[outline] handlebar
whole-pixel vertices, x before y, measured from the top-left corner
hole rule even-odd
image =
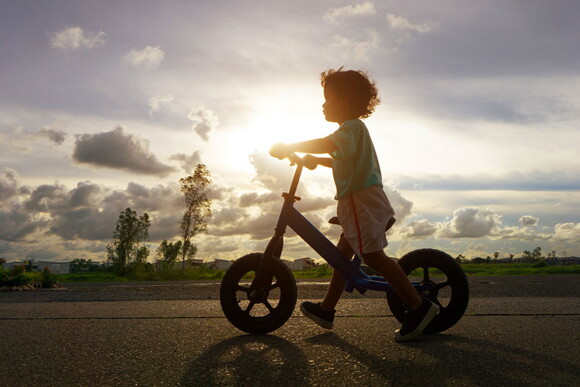
[[[304,160],[295,153],[291,153],[286,157],[291,163],[291,165],[295,165],[296,164],[300,165],[304,165]]]

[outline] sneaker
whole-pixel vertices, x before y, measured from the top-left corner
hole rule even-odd
[[[321,310],[320,303],[313,303],[308,301],[300,304],[300,309],[304,315],[312,320],[320,326],[326,329],[332,329],[336,310],[330,312],[322,309]]]
[[[399,342],[408,341],[413,339],[420,335],[433,319],[439,312],[439,307],[424,297],[421,306],[416,311],[408,311],[401,328],[395,331],[395,341]]]

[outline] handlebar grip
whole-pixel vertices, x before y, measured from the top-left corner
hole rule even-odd
[[[303,165],[304,163],[303,159],[294,153],[292,153],[287,156],[288,160],[292,163],[292,165],[296,164],[300,164]]]

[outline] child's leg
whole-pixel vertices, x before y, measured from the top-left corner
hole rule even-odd
[[[324,311],[333,311],[341,297],[346,285],[346,281],[342,275],[334,269],[333,271],[329,287],[326,295],[320,306]],[[337,247],[349,260],[354,256],[354,252],[345,237],[341,234]]]
[[[406,306],[411,310],[415,310],[419,308],[422,302],[422,298],[410,282],[402,269],[398,263],[386,256],[386,255],[382,250],[372,253],[364,254],[364,260],[367,265],[384,277],[401,299]]]

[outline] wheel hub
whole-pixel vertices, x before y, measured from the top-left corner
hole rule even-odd
[[[426,281],[421,283],[420,290],[420,294],[425,297],[432,300],[436,299],[438,294],[438,290],[436,286],[436,284],[431,281]]]
[[[260,287],[256,287],[258,288],[251,289],[248,293],[248,297],[249,301],[254,301],[252,302],[260,303],[267,299],[268,293],[266,290]]]

